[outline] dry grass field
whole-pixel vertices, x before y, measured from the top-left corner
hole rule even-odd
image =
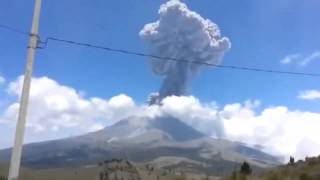
[[[306,157],[305,161],[300,161],[293,163],[277,167],[269,170],[260,174],[245,176],[238,172],[232,173],[234,174],[227,178],[223,178],[223,180],[320,180],[320,155],[319,157],[307,158]]]
[[[55,169],[37,170],[33,170],[25,168],[22,168],[21,173],[21,179],[26,180],[98,180],[100,170],[99,167],[83,167],[81,168],[75,168]],[[171,174],[165,174],[160,170],[155,170],[150,173],[145,169],[143,167],[139,167],[138,170],[142,180],[207,180],[207,176],[195,175],[185,175],[183,176]],[[0,166],[0,176],[7,177],[8,167],[7,165],[2,163]],[[220,178],[209,177],[209,180],[215,180]]]
[[[253,175],[249,175],[245,176],[239,172],[235,172],[228,177],[221,178],[219,177],[208,177],[204,175],[187,174],[183,175],[174,173],[169,173],[160,169],[153,169],[152,171],[148,170],[145,166],[139,165],[135,166],[139,173],[142,180],[320,180],[320,156],[318,157],[310,158],[306,158],[305,161],[300,161],[270,169],[264,172],[257,173],[253,171]],[[22,168],[21,173],[21,179],[26,180],[99,180],[99,172],[101,172],[101,167],[97,166],[86,166],[88,167],[74,168],[54,169],[34,170],[26,168]],[[8,170],[8,165],[4,163],[0,163],[0,177],[6,177]]]

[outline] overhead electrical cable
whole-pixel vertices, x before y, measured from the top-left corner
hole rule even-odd
[[[111,48],[109,47],[97,45],[89,43],[86,43],[75,41],[60,38],[52,37],[47,37],[45,41],[43,41],[39,40],[38,44],[38,48],[43,49],[47,48],[49,41],[54,41],[64,43],[66,44],[79,46],[97,49],[103,50],[111,52],[119,53],[123,54],[132,55],[151,58],[155,60],[162,60],[173,61],[183,63],[191,63],[201,65],[208,66],[225,69],[238,70],[269,73],[282,74],[301,76],[305,76],[320,77],[320,73],[293,72],[295,71],[285,71],[270,69],[243,66],[227,65],[213,64],[205,62],[195,61],[191,59],[184,59],[168,57],[164,57],[156,55],[143,53],[139,52],[122,49]],[[3,25],[0,24],[0,28],[9,30],[18,33],[28,35],[32,35],[29,33],[27,33],[11,27]]]

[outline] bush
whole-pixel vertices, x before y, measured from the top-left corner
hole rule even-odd
[[[2,176],[0,176],[0,180],[7,180],[7,178]]]
[[[252,172],[252,170],[248,162],[244,161],[242,165],[241,164],[240,173],[246,175],[250,175]]]
[[[294,157],[290,156],[289,164],[292,165],[295,163]]]

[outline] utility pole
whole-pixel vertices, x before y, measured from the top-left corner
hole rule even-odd
[[[31,80],[32,76],[33,63],[38,41],[38,31],[40,14],[41,4],[41,0],[35,0],[35,6],[34,10],[32,26],[29,43],[27,57],[27,63],[24,78],[22,93],[20,101],[20,105],[18,119],[16,127],[14,146],[13,146],[9,171],[8,180],[18,180],[20,166],[21,160],[22,149],[26,122],[26,118],[28,106],[30,87]]]

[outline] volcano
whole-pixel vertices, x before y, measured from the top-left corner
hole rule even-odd
[[[250,162],[254,168],[265,168],[280,164],[277,158],[245,145],[241,143],[228,141],[223,139],[214,139],[202,133],[187,125],[178,119],[169,117],[157,117],[153,118],[147,117],[133,117],[125,119],[113,125],[98,131],[79,136],[58,140],[28,144],[24,146],[23,153],[22,164],[27,167],[36,168],[52,168],[75,167],[98,164],[100,162],[109,159],[117,158],[126,159],[136,163],[151,164],[160,168],[174,169],[184,171],[208,172],[218,174],[230,172],[241,163],[244,161]],[[0,160],[8,161],[11,155],[11,149],[5,149],[0,151]]]

